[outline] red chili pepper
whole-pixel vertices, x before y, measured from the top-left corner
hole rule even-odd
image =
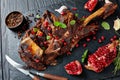
[[[90,11],[94,10],[94,9],[98,2],[98,0],[87,0],[89,1],[85,3],[84,8],[89,10]]]

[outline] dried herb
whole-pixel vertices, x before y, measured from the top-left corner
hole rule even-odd
[[[108,22],[104,21],[101,23],[101,24],[104,29],[106,30],[110,30],[110,26]]]
[[[84,63],[88,53],[88,49],[86,50],[85,50],[82,56],[81,62]]]

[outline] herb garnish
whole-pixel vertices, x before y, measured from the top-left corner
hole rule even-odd
[[[108,22],[104,21],[101,23],[101,24],[104,29],[106,30],[110,30],[110,26]]]
[[[85,50],[82,56],[81,62],[84,63],[88,53],[88,49],[86,50]]]
[[[115,66],[114,70],[114,74],[116,74],[116,72],[120,70],[120,45],[119,43],[118,50],[117,57],[115,58],[114,63]]]
[[[60,22],[56,21],[54,22],[54,26],[58,27],[60,24]]]
[[[66,24],[61,22],[55,21],[54,24],[54,26],[58,27],[58,26],[62,28],[67,28]]]
[[[78,17],[78,13],[76,13],[75,16]]]
[[[75,20],[71,20],[70,23],[70,25],[75,25],[76,21]]]
[[[39,13],[38,15],[37,13],[36,18],[39,19],[40,17]]]
[[[38,31],[38,28],[33,28],[33,31],[36,32]]]
[[[48,41],[51,37],[47,35],[46,38]]]
[[[80,20],[83,21],[87,18],[82,17]]]

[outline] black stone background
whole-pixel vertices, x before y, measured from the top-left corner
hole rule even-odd
[[[107,79],[105,79],[103,78],[115,76],[113,73],[114,65],[112,64],[103,71],[101,73],[97,73],[87,70],[83,67],[83,72],[82,74],[78,76],[74,76],[68,75],[65,71],[63,66],[70,62],[74,60],[81,60],[81,56],[86,49],[89,49],[89,54],[92,53],[94,53],[97,49],[97,48],[110,42],[111,41],[109,41],[112,36],[115,35],[115,32],[113,28],[113,22],[118,16],[120,19],[120,0],[111,0],[119,4],[119,7],[113,15],[104,20],[100,19],[97,19],[100,28],[98,32],[97,33],[97,40],[95,41],[93,40],[89,41],[91,42],[86,42],[85,39],[81,40],[79,43],[80,46],[78,48],[74,48],[71,55],[67,56],[67,55],[60,56],[58,59],[58,65],[54,66],[49,66],[46,71],[41,71],[44,72],[54,74],[62,76],[69,78],[69,80],[97,80],[101,79],[108,80],[119,80],[120,78],[116,76],[116,79],[115,77]],[[0,9],[4,12],[2,13],[1,14],[1,38],[2,42],[1,58],[2,80],[30,80],[30,77],[29,77],[18,71],[10,65],[9,65],[5,59],[5,54],[9,55],[9,56],[17,62],[21,63],[21,64],[25,65],[21,60],[17,51],[19,45],[20,39],[18,39],[17,35],[18,34],[13,31],[9,30],[4,23],[5,16],[10,12],[14,10],[20,10],[14,7],[12,8],[11,6],[16,4],[15,3],[14,0],[13,1],[14,4],[13,5],[10,1],[8,2],[12,4],[10,5],[9,3],[8,7],[2,7],[6,9],[3,10],[2,8]],[[28,6],[24,5],[24,3],[24,1],[20,3],[23,4],[23,5],[19,6],[23,9],[21,9],[21,12],[26,16],[32,13],[36,14],[37,13],[42,14],[45,10],[49,10],[53,12],[57,15],[59,14],[53,10],[56,10],[54,9],[61,7],[59,6],[66,5],[70,10],[73,6],[74,7],[78,8],[78,10],[73,12],[80,14],[79,15],[79,17],[86,16],[90,14],[92,14],[91,13],[84,9],[84,5],[87,0],[56,0],[46,0],[44,1],[40,0],[39,3],[35,1],[29,0],[27,0],[32,2],[27,2],[27,3],[30,7],[26,10],[23,8]],[[104,30],[101,26],[101,22],[103,21],[108,21],[111,27],[112,28],[108,31]],[[101,35],[104,35],[106,39],[105,40],[103,43],[99,44],[97,41],[99,39]],[[103,5],[103,1],[100,1],[97,6],[95,10],[96,10]],[[82,45],[83,43],[87,43],[89,45],[85,48],[83,48]],[[5,6],[5,2],[6,1],[2,0],[1,6]],[[33,26],[35,24],[33,19],[33,23],[30,24],[30,26]],[[47,79],[41,78],[42,80],[46,80]],[[120,75],[120,73],[119,71],[117,75]],[[7,10],[10,8],[12,10]],[[34,8],[31,7],[35,6],[34,7]],[[84,66],[83,63],[82,66]],[[39,10],[40,12],[37,11]],[[92,38],[91,36],[90,38]]]

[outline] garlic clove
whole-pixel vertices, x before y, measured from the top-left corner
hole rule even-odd
[[[109,0],[105,0],[105,3],[113,3]]]
[[[118,17],[114,22],[114,27],[113,27],[117,32],[120,28],[120,19]]]
[[[61,14],[63,11],[63,10],[68,9],[67,7],[63,5],[64,6],[62,6],[58,9],[56,9],[54,10]]]

